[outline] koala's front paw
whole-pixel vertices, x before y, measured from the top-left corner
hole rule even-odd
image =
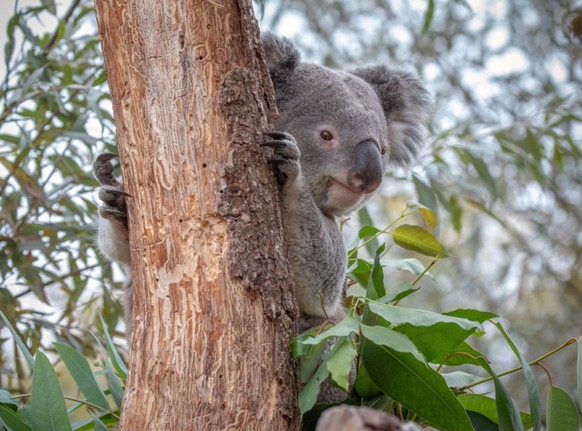
[[[272,147],[274,150],[273,156],[268,160],[275,168],[279,183],[283,185],[290,181],[294,181],[297,177],[300,171],[300,166],[299,162],[300,152],[294,137],[288,133],[276,131],[263,133],[274,139],[262,143],[262,145]]]
[[[93,173],[95,177],[103,187],[99,191],[98,197],[103,203],[98,210],[100,217],[108,220],[122,222],[127,228],[127,208],[125,198],[130,195],[122,190],[122,184],[113,176],[113,167],[111,163],[112,159],[118,156],[112,153],[103,153],[97,157],[93,165]]]
[[[108,186],[119,189],[122,187],[121,183],[117,180],[113,174],[113,167],[111,163],[111,160],[118,157],[115,153],[103,153],[98,156],[93,164],[93,174],[99,183],[104,186]]]

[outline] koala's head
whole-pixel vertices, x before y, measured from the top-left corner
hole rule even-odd
[[[424,130],[432,108],[430,96],[417,77],[410,73],[383,65],[374,65],[356,69],[349,72],[336,71],[319,65],[302,63],[299,53],[289,40],[265,32],[262,36],[267,64],[275,90],[280,117],[276,123],[276,129],[290,133],[295,137],[301,153],[300,162],[303,176],[319,208],[330,216],[342,215],[361,205],[378,189],[388,164],[406,166],[422,147]]]

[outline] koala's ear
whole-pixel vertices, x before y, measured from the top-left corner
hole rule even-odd
[[[300,54],[290,40],[284,37],[280,37],[268,32],[261,33],[261,40],[266,57],[265,59],[275,90],[280,90],[284,88],[288,78],[296,68],[300,61]]]
[[[374,65],[351,70],[350,72],[366,81],[372,87],[379,97],[389,128],[390,160],[397,165],[407,165],[420,150],[423,145],[425,130],[433,110],[433,104],[429,93],[418,78],[412,73],[382,65]]]

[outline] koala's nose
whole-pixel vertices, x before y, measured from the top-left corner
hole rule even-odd
[[[380,152],[376,143],[370,139],[359,143],[356,147],[352,168],[349,172],[348,177],[348,182],[349,186],[363,193],[370,193],[374,191],[380,186],[383,175],[383,167]]]

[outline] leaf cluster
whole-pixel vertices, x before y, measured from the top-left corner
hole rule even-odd
[[[348,276],[352,283],[347,292],[347,316],[337,324],[326,323],[299,336],[293,344],[293,354],[301,359],[301,378],[304,385],[298,401],[308,430],[327,406],[316,405],[322,385],[333,384],[346,391],[345,403],[370,406],[445,431],[540,430],[544,421],[547,430],[577,430],[580,424],[578,409],[568,393],[550,382],[546,415],[542,412],[539,387],[531,367],[577,340],[572,339],[540,358],[528,363],[497,318],[497,314],[471,309],[458,309],[443,314],[399,305],[401,301],[419,291],[422,278],[435,263],[448,255],[445,247],[438,241],[430,230],[437,223],[433,211],[419,204],[409,203],[408,207],[394,223],[382,230],[367,226],[359,231],[359,240],[349,253],[351,265]],[[496,328],[520,362],[520,367],[507,373],[497,374],[486,356],[471,345],[471,339],[484,335],[486,327]],[[359,258],[356,253],[382,234],[390,234],[396,245],[434,258],[427,267],[415,259],[389,259],[385,257],[386,244],[379,245],[373,259]],[[521,370],[525,379],[530,408],[530,412],[520,412],[500,376]],[[390,289],[385,284],[384,269],[388,266],[410,271],[415,278],[412,282]],[[394,225],[415,213],[420,213],[426,227],[407,224]],[[486,385],[484,393],[476,393],[475,389],[492,380],[494,393],[488,394],[490,387]],[[578,374],[582,380],[582,369],[578,366]]]

